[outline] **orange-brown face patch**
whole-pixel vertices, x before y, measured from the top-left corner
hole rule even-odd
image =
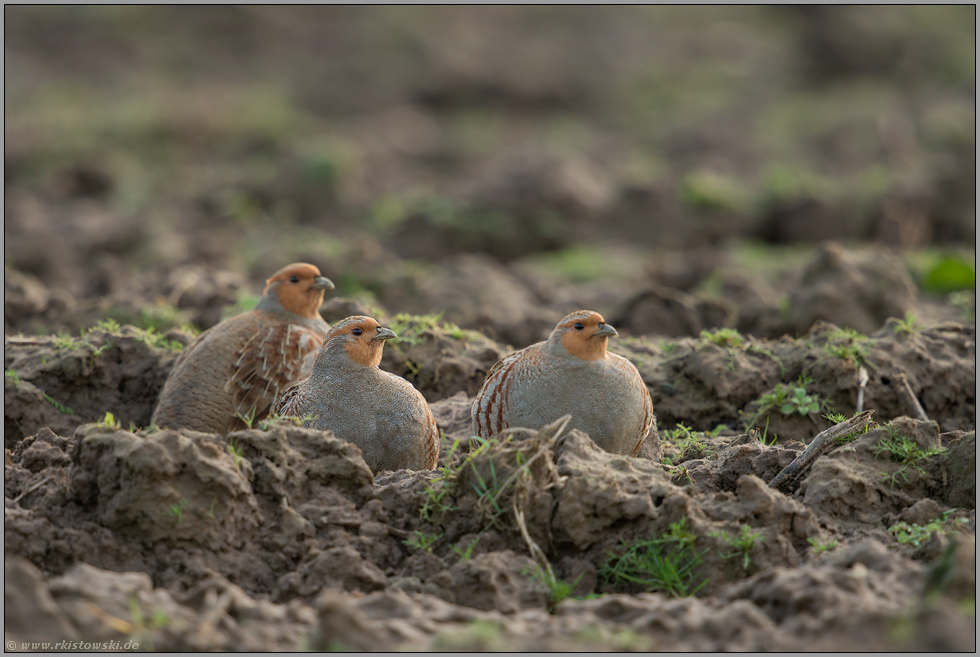
[[[345,337],[344,348],[349,359],[354,362],[369,367],[377,366],[381,361],[384,344],[384,340],[373,340],[378,334],[379,322],[372,318],[363,316],[355,316],[344,319],[333,327],[327,339],[341,336]]]
[[[598,360],[605,357],[608,344],[608,336],[594,336],[604,322],[603,316],[591,311],[578,311],[563,318],[554,331],[561,332],[561,342],[567,352],[572,355],[583,360],[590,361]]]
[[[316,277],[321,275],[319,269],[313,265],[306,263],[294,263],[282,268],[267,280],[265,292],[275,283],[279,283],[276,292],[279,302],[285,310],[309,318],[315,318],[324,297],[324,289],[309,289]]]

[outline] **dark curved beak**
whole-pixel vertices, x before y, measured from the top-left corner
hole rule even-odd
[[[378,335],[371,339],[373,340],[385,340],[390,339],[397,338],[397,334],[389,328],[383,327],[378,327]]]
[[[309,287],[309,289],[316,290],[328,290],[336,288],[334,284],[330,279],[326,277],[321,275],[315,277],[313,283]]]
[[[609,337],[618,336],[618,333],[614,327],[608,324],[601,324],[599,328],[593,335],[593,337]]]

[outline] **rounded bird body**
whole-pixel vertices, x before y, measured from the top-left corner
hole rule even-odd
[[[222,433],[243,428],[250,422],[265,417],[282,390],[310,374],[318,350],[330,327],[317,313],[326,289],[333,289],[333,283],[310,264],[295,263],[280,270],[269,279],[261,299],[254,309],[226,320],[202,333],[181,352],[165,384],[152,417],[152,423],[158,426]]]
[[[618,334],[599,314],[589,311],[578,311],[562,319],[547,340],[537,343],[504,358],[491,368],[472,406],[473,432],[485,439],[510,427],[539,428],[568,413],[572,415],[570,427],[585,431],[602,448],[609,452],[636,456],[655,421],[650,394],[635,366],[626,359],[607,351],[608,337]]]
[[[407,380],[379,369],[384,341],[397,336],[391,330],[380,326],[377,321],[368,317],[357,316],[344,319],[332,328],[317,356],[310,376],[284,392],[276,407],[277,414],[302,417],[306,427],[332,431],[336,436],[359,446],[371,471],[406,469],[435,469],[438,456],[438,432],[433,415],[423,396]]]

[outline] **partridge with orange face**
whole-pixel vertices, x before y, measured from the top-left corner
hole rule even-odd
[[[384,343],[397,335],[370,317],[352,316],[334,325],[321,348],[309,377],[286,390],[275,407],[278,415],[303,417],[305,427],[333,431],[336,436],[359,446],[365,461],[372,471],[407,469],[435,469],[438,457],[438,429],[425,398],[405,379],[379,369]]]
[[[203,332],[181,352],[165,384],[152,417],[152,423],[160,427],[185,428],[207,432],[227,433],[247,426],[245,419],[252,421],[265,417],[281,392],[291,384],[309,375],[318,351],[330,328],[317,312],[326,291],[335,287],[314,265],[295,263],[281,269],[268,279],[262,297],[254,309],[226,320]]]
[[[490,370],[472,406],[473,432],[485,439],[510,427],[539,428],[569,413],[573,416],[569,427],[582,430],[607,452],[636,456],[655,421],[650,394],[635,366],[624,358],[607,351],[608,338],[619,334],[598,313],[582,310],[568,315],[560,321],[547,340],[530,346],[498,361]]]

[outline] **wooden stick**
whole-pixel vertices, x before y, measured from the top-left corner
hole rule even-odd
[[[860,413],[863,411],[865,390],[867,384],[869,380],[867,370],[864,366],[860,366],[858,374],[858,379],[859,385],[857,397],[856,413]]]
[[[35,491],[45,484],[51,481],[51,476],[49,475],[44,477],[28,488],[22,492],[15,498],[12,500],[15,504],[27,495]]]
[[[905,374],[901,372],[896,379],[896,383],[893,385],[896,389],[900,397],[903,397],[905,402],[913,409],[919,419],[928,422],[930,419],[909,385]]]
[[[872,421],[873,410],[867,410],[818,434],[797,458],[773,478],[769,485],[773,488],[777,488],[797,477],[823,454],[836,446],[836,439],[857,431],[863,431]]]

